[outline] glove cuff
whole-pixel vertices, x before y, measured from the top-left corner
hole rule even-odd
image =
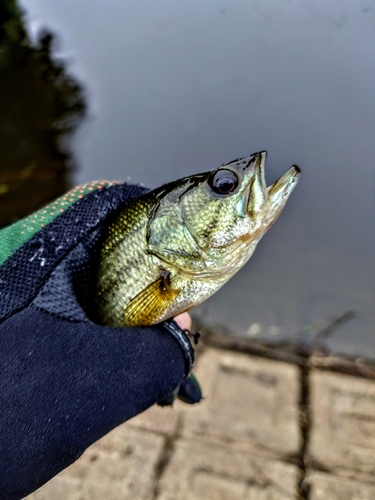
[[[180,346],[183,352],[185,361],[185,378],[189,375],[194,365],[194,350],[189,339],[188,338],[186,332],[179,327],[174,320],[169,320],[162,323],[162,326],[176,339]]]

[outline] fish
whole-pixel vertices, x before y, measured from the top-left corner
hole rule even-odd
[[[242,268],[252,255],[259,241],[277,219],[300,177],[300,169],[295,164],[275,182],[267,187],[265,177],[266,152],[262,151],[222,165],[214,170],[190,176],[174,181],[141,195],[118,212],[106,229],[100,248],[96,280],[95,300],[99,323],[115,327],[127,327],[153,325],[169,319],[198,305],[214,294],[236,273]]]

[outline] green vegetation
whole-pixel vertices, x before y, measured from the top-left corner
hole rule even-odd
[[[82,86],[71,76],[67,74],[64,62],[53,58],[55,36],[46,30],[40,33],[36,42],[32,42],[26,30],[23,15],[15,0],[0,0],[0,228],[39,208],[69,189],[69,174],[73,167],[73,160],[70,148],[70,141],[74,132],[84,116],[86,108]]]

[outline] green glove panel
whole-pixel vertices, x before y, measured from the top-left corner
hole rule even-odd
[[[115,184],[114,182],[106,181],[93,181],[93,182],[78,186],[38,211],[28,216],[1,230],[0,231],[0,266],[19,248],[31,238],[35,234],[61,214],[74,203],[88,194],[92,192]]]

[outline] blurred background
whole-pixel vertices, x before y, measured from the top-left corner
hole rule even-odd
[[[223,163],[265,149],[269,152],[266,169],[267,183],[272,183],[294,163],[302,168],[302,177],[278,222],[262,240],[250,262],[222,290],[192,313],[216,330],[278,343],[284,339],[306,344],[314,343],[335,320],[339,327],[325,342],[335,352],[375,357],[374,159],[375,155],[375,1],[325,0],[306,1],[288,0],[151,1],[41,0],[1,0],[0,57],[0,224],[4,226],[44,204],[77,183],[106,178],[141,183],[152,188],[179,177],[215,168]]]

